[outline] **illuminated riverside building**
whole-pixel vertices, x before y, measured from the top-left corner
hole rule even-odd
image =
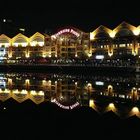
[[[88,51],[89,43],[89,33],[85,33],[77,29],[73,28],[66,28],[59,31],[55,34],[51,36],[44,34],[42,34],[38,32],[28,38],[28,37],[20,33],[14,37],[12,39],[7,36],[3,34],[0,37],[0,56],[1,60],[5,59],[10,63],[18,62],[20,60],[25,60],[30,58],[31,59],[40,57],[45,58],[70,58],[81,57],[85,54],[82,52]]]
[[[78,29],[72,27],[68,27],[60,29],[54,34],[50,35],[50,36],[46,34],[42,34],[38,32],[33,35],[30,37],[28,37],[20,33],[15,36],[12,38],[10,38],[4,34],[0,35],[0,61],[3,62],[13,63],[20,62],[25,62],[30,59],[30,63],[31,62],[35,61],[35,59],[40,58],[46,58],[51,59],[55,58],[59,62],[63,62],[63,60],[67,60],[68,58],[72,62],[76,59],[78,58],[83,59],[107,59],[114,58],[119,59],[123,56],[130,56],[130,58],[133,56],[140,56],[140,40],[139,36],[140,32],[140,26],[136,27],[132,25],[125,22],[122,22],[122,23],[112,30],[104,26],[100,26],[92,32],[88,33],[86,33]]]
[[[116,27],[116,28],[112,30],[104,26],[99,26],[97,29],[90,33],[91,46],[90,47],[90,55],[93,56],[93,55],[96,56],[96,54],[99,54],[104,56],[107,57],[129,55],[134,55],[132,56],[140,55],[140,43],[139,38],[140,28],[139,26],[137,27],[134,26],[125,22],[122,22],[121,24]]]

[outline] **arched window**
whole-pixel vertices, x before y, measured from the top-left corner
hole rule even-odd
[[[0,47],[9,47],[11,43],[11,39],[5,35],[3,33],[0,37]]]
[[[28,38],[20,33],[21,34],[19,34],[12,39],[12,45],[16,47],[21,46],[22,47],[26,47],[28,44]]]
[[[116,37],[122,37],[129,36],[133,36],[133,32],[130,30],[126,28],[124,29],[122,29],[117,32],[115,36]]]
[[[37,32],[37,33],[34,34],[30,39],[30,45],[33,46],[43,46],[44,44],[44,35],[41,34]]]
[[[95,37],[96,38],[109,38],[109,34],[105,32],[100,32],[96,34]]]

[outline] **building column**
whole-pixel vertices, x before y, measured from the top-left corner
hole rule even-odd
[[[111,57],[113,54],[113,45],[112,41],[111,41],[108,47],[108,55]]]
[[[30,57],[30,51],[29,53],[30,48],[31,47],[27,46],[26,47],[25,57],[28,58]]]
[[[138,42],[136,38],[133,40],[132,47],[132,54],[135,55],[133,56],[138,55]]]
[[[131,93],[132,101],[135,102],[138,100],[138,95],[137,88],[133,87],[131,91]]]
[[[12,56],[12,46],[9,46],[8,51],[8,58],[11,58]]]
[[[46,46],[43,46],[42,57],[44,57],[45,59],[46,55]]]

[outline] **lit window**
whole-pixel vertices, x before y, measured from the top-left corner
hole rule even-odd
[[[119,44],[119,47],[125,47],[127,45],[125,44]]]

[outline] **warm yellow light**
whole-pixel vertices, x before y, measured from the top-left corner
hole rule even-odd
[[[13,43],[13,46],[17,47],[20,46],[25,47],[29,44],[25,42],[22,43]]]
[[[10,93],[10,90],[9,89],[5,89],[5,90],[0,89],[0,93]]]
[[[136,56],[136,52],[134,52],[133,55]]]
[[[22,89],[21,94],[27,94],[27,90],[23,90]]]
[[[29,43],[31,44],[29,45],[34,46],[38,46],[36,45],[40,46],[44,46],[44,42],[33,41]]]
[[[90,87],[93,85],[90,83],[88,83],[87,86]]]
[[[18,94],[19,92],[19,90],[17,89],[15,90],[13,90],[14,95],[15,94]]]
[[[46,85],[46,80],[42,80],[42,84],[45,85]]]
[[[77,57],[77,54],[75,54],[75,57]]]
[[[90,33],[90,40],[94,40],[94,34],[92,33]]]
[[[30,43],[31,46],[36,46],[37,45],[37,41],[33,41],[31,42]]]
[[[110,103],[109,106],[110,109],[115,109],[114,103]]]
[[[132,90],[136,90],[136,88],[134,86]]]
[[[12,84],[12,79],[8,78],[8,84]]]
[[[139,111],[138,107],[133,107],[132,110],[132,112],[136,114],[140,112]]]
[[[50,83],[51,83],[51,80],[47,81]]]
[[[88,57],[91,57],[92,55],[92,53],[88,53]]]
[[[30,57],[29,53],[26,53],[26,58],[29,58]]]
[[[108,85],[108,91],[109,89],[112,90],[113,89],[112,85]]]
[[[10,43],[0,43],[0,47],[4,45],[5,47],[9,47],[10,45]]]
[[[59,39],[62,41],[65,39],[61,38]]]
[[[93,99],[92,99],[90,99],[89,104],[90,107],[94,108],[94,104],[95,106],[94,101]]]
[[[30,80],[28,79],[26,79],[25,82],[25,84],[30,84]]]
[[[140,31],[139,29],[135,29],[134,31],[133,29],[133,34],[137,36],[139,35]]]
[[[113,54],[113,52],[109,52],[108,55],[111,57]]]
[[[38,42],[39,47],[40,46],[44,46],[44,42]]]
[[[45,52],[43,55],[42,53],[42,57],[45,58],[46,56]]]
[[[49,54],[49,57],[51,57],[51,54]]]
[[[12,58],[12,54],[9,54],[8,57],[11,58]]]
[[[32,95],[36,95],[37,94],[35,90],[31,90],[30,92]]]
[[[38,95],[43,96],[44,96],[44,92],[43,91],[39,91]]]
[[[111,36],[109,37],[114,38],[116,33],[117,32],[113,31],[108,34]]]
[[[5,89],[4,93],[5,92],[6,93],[10,93],[10,90],[9,89]]]

